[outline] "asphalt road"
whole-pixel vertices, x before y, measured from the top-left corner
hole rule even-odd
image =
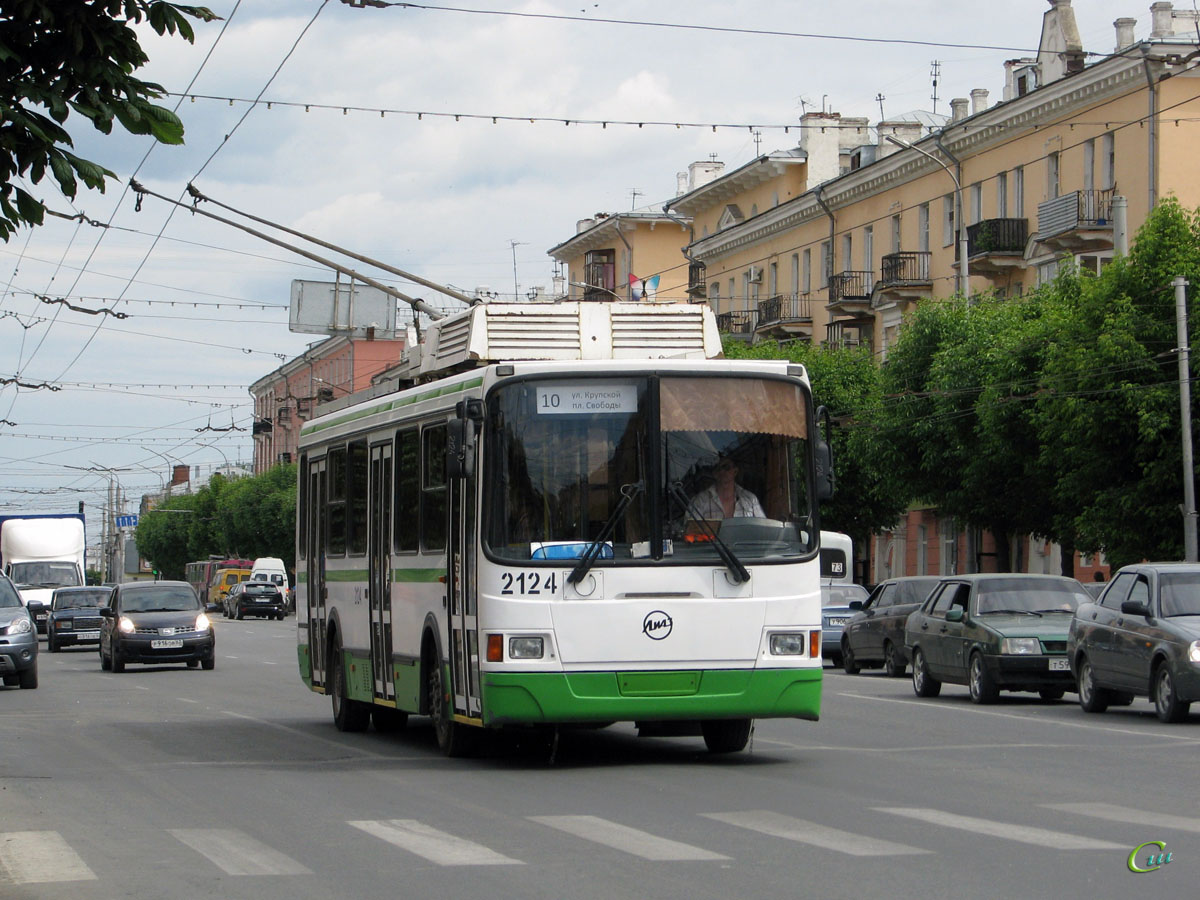
[[[1200,870],[1200,821],[1194,790],[1200,715],[1180,725],[1160,725],[1146,701],[1098,716],[1083,714],[1072,695],[1057,703],[1007,693],[994,707],[972,706],[964,688],[946,687],[938,700],[917,699],[908,680],[827,669],[822,721],[760,721],[749,752],[727,757],[708,756],[700,738],[638,738],[630,725],[565,734],[553,754],[542,740],[501,740],[482,759],[448,760],[438,754],[427,719],[414,718],[404,733],[341,735],[332,726],[327,699],[306,691],[295,669],[294,620],[239,622],[219,619],[216,670],[132,666],[121,676],[102,672],[94,649],[40,655],[41,685],[38,690],[0,689],[0,898],[392,898],[859,898],[1108,898],[1193,896]],[[1147,841],[1162,841],[1172,860],[1153,872],[1134,874],[1127,865],[1131,850]]]

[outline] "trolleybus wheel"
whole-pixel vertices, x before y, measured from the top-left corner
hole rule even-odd
[[[445,668],[439,654],[435,653],[430,658],[429,672],[426,681],[428,689],[428,707],[438,745],[444,754],[449,757],[470,756],[476,748],[478,736],[473,728],[454,721],[452,715],[451,698],[445,683]]]
[[[739,752],[747,746],[754,720],[748,719],[734,719],[732,720],[706,720],[701,722],[702,733],[707,749],[713,753],[724,753]]]
[[[340,637],[335,635],[330,644],[328,656],[329,675],[329,692],[331,696],[334,723],[340,732],[361,732],[366,728],[370,720],[370,707],[347,697],[347,689]]]

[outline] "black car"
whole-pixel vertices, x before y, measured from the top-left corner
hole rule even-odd
[[[1135,695],[1152,698],[1158,718],[1166,723],[1184,719],[1191,703],[1200,699],[1200,563],[1143,563],[1121,568],[1098,600],[1080,605],[1071,624],[1067,646],[1083,710],[1102,713],[1108,706],[1129,703]]]
[[[1001,690],[1038,692],[1043,699],[1056,700],[1075,687],[1067,654],[1067,636],[1075,609],[1091,599],[1078,581],[1064,576],[1004,573],[944,576],[923,604],[906,619],[905,648],[913,668],[913,689],[921,697],[937,697],[943,682],[967,684],[973,703],[993,703]]]
[[[162,663],[185,662],[190,668],[199,665],[211,671],[215,666],[215,635],[207,614],[194,589],[186,581],[126,582],[114,588],[109,606],[102,608],[99,651],[102,669],[120,673],[127,663]]]
[[[938,576],[907,576],[889,579],[877,585],[858,611],[854,613],[844,629],[841,644],[843,669],[849,674],[857,674],[861,668],[883,666],[890,677],[904,677],[906,670],[906,659],[904,653],[904,627],[908,615],[918,608],[939,581]]]
[[[267,581],[246,581],[238,584],[231,589],[226,601],[233,618],[242,620],[246,615],[283,619],[286,612],[286,603],[284,595],[279,586]]]
[[[99,643],[101,620],[100,608],[108,605],[112,590],[108,587],[94,587],[78,586],[61,588],[54,591],[48,615],[47,630],[47,652],[55,652],[65,646],[89,643]]]

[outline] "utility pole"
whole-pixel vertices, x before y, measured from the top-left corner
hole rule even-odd
[[[514,290],[514,302],[518,302],[520,297],[517,270],[517,264],[516,247],[523,245],[528,242],[519,242],[510,238],[510,244],[512,252],[513,260]]]
[[[1184,502],[1183,506],[1184,526],[1185,561],[1194,562],[1198,561],[1197,533],[1197,518],[1190,407],[1190,374],[1186,288],[1189,283],[1183,276],[1177,276],[1173,281],[1175,292],[1181,415]]]

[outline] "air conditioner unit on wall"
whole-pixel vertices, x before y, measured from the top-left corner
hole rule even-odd
[[[763,272],[762,267],[755,266],[751,266],[748,271],[748,280],[750,283],[761,284],[762,282]]]

